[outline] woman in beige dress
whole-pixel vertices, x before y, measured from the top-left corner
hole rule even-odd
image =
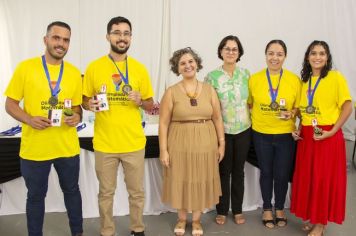
[[[192,236],[199,236],[204,234],[200,221],[202,211],[218,203],[221,192],[219,172],[219,162],[223,159],[225,146],[224,131],[219,101],[215,91],[209,84],[197,81],[197,73],[202,67],[200,58],[191,48],[184,48],[175,52],[170,60],[171,69],[175,74],[182,76],[182,80],[167,89],[162,99],[160,109],[159,135],[160,151],[160,159],[164,168],[164,178],[162,198],[163,202],[168,203],[178,211],[178,221],[174,230],[175,235],[184,235],[188,212],[192,212]]]

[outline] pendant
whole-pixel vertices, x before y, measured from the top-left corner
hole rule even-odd
[[[314,114],[315,112],[315,107],[311,105],[310,105],[306,107],[306,113],[310,114]]]
[[[125,84],[122,88],[123,93],[126,95],[128,95],[129,92],[133,90],[132,89],[131,85],[127,84]]]
[[[191,106],[197,106],[197,99],[193,98],[190,98],[190,102]]]
[[[277,110],[279,106],[279,104],[278,103],[274,101],[275,102],[273,102],[270,104],[270,108],[273,110]]]
[[[48,101],[48,103],[52,106],[56,106],[58,103],[58,98],[55,96],[51,96]]]

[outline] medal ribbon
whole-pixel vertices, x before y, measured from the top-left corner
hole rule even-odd
[[[56,84],[55,88],[53,89],[51,85],[50,75],[48,69],[46,62],[45,55],[43,55],[42,58],[42,63],[49,85],[51,91],[51,95],[53,96],[57,96],[60,91],[59,86],[61,82],[64,68],[64,64],[62,60],[59,74]]]
[[[127,56],[125,60],[126,68],[126,76],[124,76],[116,64],[112,56],[109,54],[108,56],[115,66],[120,75],[123,79],[125,84],[129,84],[129,80],[128,67]],[[117,86],[117,90],[119,90],[120,86],[115,84]]]
[[[266,69],[266,74],[269,86],[270,94],[272,102],[275,102],[277,97],[280,83],[283,73],[283,69],[281,69],[279,78],[278,83],[276,90],[276,92],[274,92],[272,85],[271,79],[270,76],[269,71],[270,70]]]
[[[315,85],[314,86],[312,93],[311,90],[311,82],[312,78],[309,79],[308,92],[307,90],[308,102],[308,106],[312,106],[313,100],[314,95],[317,88],[321,79],[320,75]]]

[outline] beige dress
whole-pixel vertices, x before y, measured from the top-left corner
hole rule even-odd
[[[172,92],[173,108],[171,121],[168,132],[168,151],[170,158],[170,167],[164,169],[164,178],[162,198],[163,202],[168,203],[174,208],[179,209],[184,209],[189,211],[196,210],[203,210],[211,207],[219,202],[219,198],[221,191],[217,153],[218,145],[215,127],[211,119],[213,112],[211,101],[212,97],[212,92],[210,84],[203,83],[202,91],[197,100],[197,106],[191,106],[189,98],[181,89],[177,83],[170,88]],[[197,120],[202,119],[210,120],[204,123],[182,122],[176,122],[178,121]]]

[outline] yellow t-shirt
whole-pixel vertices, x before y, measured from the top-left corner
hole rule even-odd
[[[318,125],[331,125],[335,124],[338,119],[341,112],[341,108],[345,101],[351,100],[350,92],[349,91],[346,80],[342,74],[338,71],[329,71],[328,75],[324,78],[321,79],[319,84],[315,92],[312,105],[316,108],[315,114],[306,114],[306,108],[308,104],[307,92],[309,87],[309,82],[303,83],[299,108],[302,116],[302,125],[308,126],[312,124],[312,119],[316,118]],[[319,77],[312,77],[311,89],[313,89]]]
[[[252,124],[252,129],[258,132],[268,134],[278,134],[289,133],[295,130],[295,119],[285,120],[278,118],[280,112],[279,110],[275,111],[270,108],[270,105],[272,101],[269,90],[269,86],[266,74],[266,69],[263,70],[251,76],[249,83],[249,92],[250,90],[249,104],[252,104],[251,116]],[[285,108],[289,110],[293,109],[298,104],[300,99],[301,81],[295,74],[283,68],[283,74],[280,81],[276,102],[279,104],[281,99],[285,99]],[[276,90],[280,75],[271,75],[272,87]]]
[[[76,127],[71,127],[65,124],[62,117],[62,123],[60,127],[50,127],[43,130],[37,130],[26,124],[22,124],[22,132],[20,152],[20,157],[24,159],[39,161],[49,160],[61,157],[70,157],[79,154],[80,150],[78,136],[76,131]],[[48,111],[52,108],[48,103],[51,93],[48,81],[46,77],[40,56],[22,62],[18,65],[8,86],[5,92],[6,96],[20,102],[23,98],[23,108],[26,113],[32,116],[39,116],[48,117]],[[80,105],[82,102],[82,84],[80,71],[76,67],[65,61],[62,80],[60,84],[60,91],[58,96],[59,102],[55,109],[63,109],[64,99],[71,99],[72,106]],[[47,64],[49,71],[51,81],[57,81],[60,69],[60,65],[53,65]]]
[[[121,83],[119,92],[117,92],[111,75],[118,74],[116,67],[107,55],[106,55],[90,63],[85,73],[83,87],[83,94],[87,97],[92,97],[102,91],[102,87],[105,87],[109,105],[109,111],[96,112],[95,116],[93,145],[95,150],[108,153],[124,153],[136,151],[143,149],[146,143],[146,138],[142,126],[139,108],[134,102],[129,100],[122,92],[124,81]],[[134,91],[139,91],[143,100],[153,97],[153,91],[148,72],[144,65],[129,56],[127,60],[128,64],[129,83]],[[126,63],[125,61],[116,63],[122,73],[126,76]]]

